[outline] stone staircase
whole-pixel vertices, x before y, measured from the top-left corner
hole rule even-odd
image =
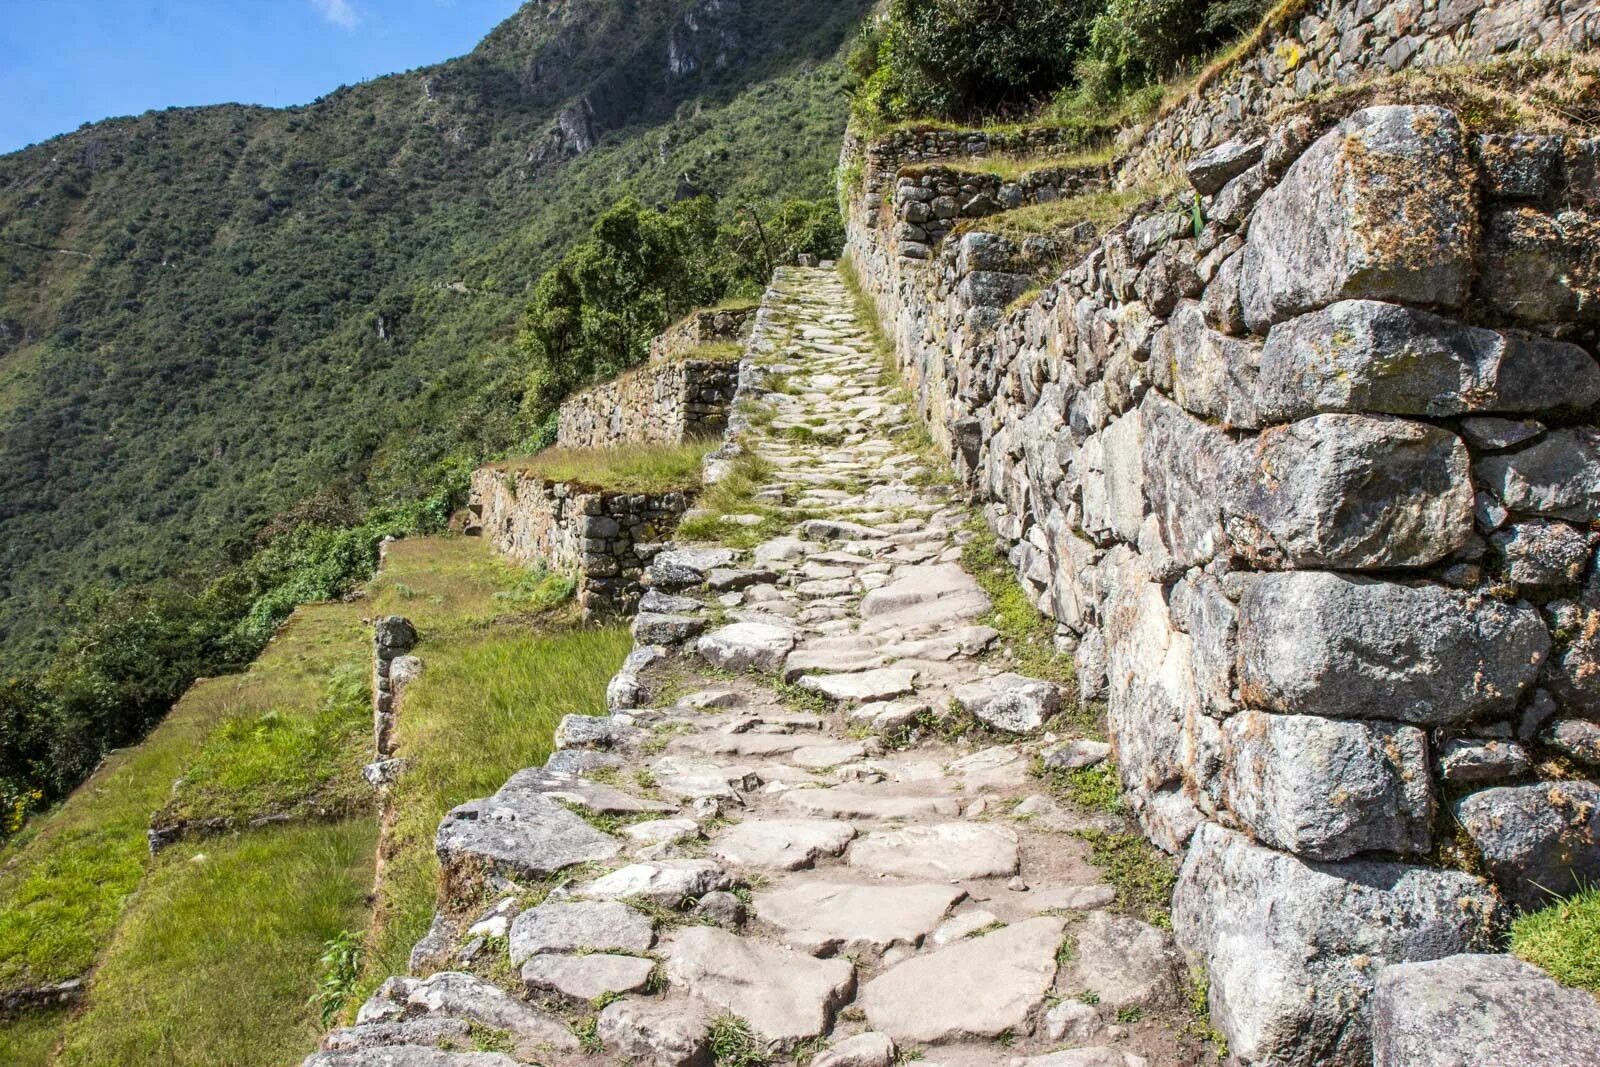
[[[834,272],[796,268],[779,271],[759,317],[744,366],[747,403],[730,451],[754,451],[771,471],[755,497],[794,519],[788,530],[745,551],[713,543],[675,546],[652,559],[633,652],[610,688],[611,717],[566,719],[546,767],[519,771],[495,796],[456,808],[438,831],[447,891],[433,930],[413,954],[413,976],[391,978],[360,1011],[356,1025],[328,1035],[306,1067],[505,1067],[517,1063],[747,1064],[790,1061],[863,1067],[901,1062],[1107,1067],[1214,1062],[1212,1050],[1192,1033],[1186,971],[1165,930],[1124,913],[1080,833],[1123,831],[1123,820],[1057,801],[1033,773],[1035,765],[1091,766],[1108,748],[1055,730],[1064,695],[1052,683],[1011,672],[987,593],[961,563],[970,515],[907,439],[912,424]],[[730,532],[758,517],[728,516]]]

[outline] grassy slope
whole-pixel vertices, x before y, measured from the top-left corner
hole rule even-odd
[[[427,667],[406,692],[396,727],[396,749],[413,763],[393,790],[394,814],[386,849],[373,938],[361,991],[365,993],[390,974],[405,973],[410,947],[426,932],[434,910],[438,867],[432,844],[439,820],[454,805],[495,791],[515,770],[540,763],[549,754],[552,730],[564,714],[599,714],[605,711],[604,689],[632,644],[626,626],[586,627],[551,618],[535,621],[503,616],[518,601],[496,598],[465,557],[435,540],[408,547],[432,558],[426,569],[402,581],[400,568],[391,568],[376,583],[378,605],[397,608],[428,598],[456,598],[459,613],[453,626],[424,629],[419,652]]]
[[[556,721],[569,710],[602,711],[604,687],[630,645],[625,628],[578,628],[566,606],[550,607],[570,587],[561,576],[534,576],[507,566],[475,539],[432,538],[397,542],[364,601],[304,606],[248,673],[199,683],[148,741],[117,756],[70,799],[0,857],[0,980],[10,984],[73,977],[97,962],[85,1011],[0,1021],[0,1063],[278,1065],[309,1049],[321,1026],[308,1002],[324,941],[345,929],[362,930],[370,916],[377,821],[369,804],[342,821],[300,824],[187,841],[150,858],[144,835],[152,813],[168,802],[179,777],[195,815],[279,811],[300,792],[326,793],[322,774],[306,775],[305,746],[283,744],[284,724],[319,724],[332,708],[358,712],[364,729],[349,732],[313,766],[332,770],[340,792],[359,795],[350,781],[368,745],[366,704],[349,705],[348,674],[368,663],[370,616],[398,612],[417,622],[427,667],[404,708],[397,742],[416,767],[396,792],[399,816],[383,889],[383,961],[403,957],[431,915],[434,891],[433,828],[449,806],[494,790],[512,771],[543,759]],[[195,767],[218,769],[197,788]],[[66,1049],[52,1062],[47,1053],[64,1036]],[[247,975],[251,996],[234,995]]]
[[[685,174],[696,187],[737,201],[826,196],[843,118],[835,53],[865,3],[831,0],[801,8],[760,0],[689,22],[698,0],[572,0],[557,18],[531,4],[463,59],[341,90],[308,107],[283,111],[233,106],[175,110],[101,123],[0,160],[0,542],[0,639],[11,652],[43,649],[61,593],[94,581],[141,581],[184,564],[202,570],[261,520],[325,487],[356,497],[411,492],[427,481],[432,462],[456,451],[496,454],[521,440],[521,367],[509,343],[531,279],[621,194],[670,202]],[[554,114],[581,94],[593,109],[595,148],[571,160],[540,156]],[[669,35],[698,67],[673,73],[665,62]]]

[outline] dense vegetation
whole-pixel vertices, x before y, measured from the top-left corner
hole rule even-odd
[[[193,678],[245,663],[296,600],[337,594],[369,572],[380,537],[437,526],[466,465],[536,442],[561,385],[528,373],[532,349],[518,344],[564,313],[578,325],[557,375],[572,384],[642,355],[641,338],[692,303],[757,285],[771,259],[833,239],[818,227],[842,124],[840,48],[865,3],[707,5],[699,0],[580,0],[564,5],[529,4],[463,59],[339,90],[303,109],[184,108],[103,122],[0,160],[0,654],[0,832],[80,779],[109,748],[138,738]],[[664,227],[682,232],[636,262],[625,242]],[[619,342],[606,337],[623,291],[640,299]],[[707,234],[716,242],[716,270],[705,271]],[[585,252],[559,257],[592,227]],[[607,243],[618,219],[632,231]]]
[[[870,126],[907,119],[938,118],[969,121],[997,116],[1033,115],[1042,111],[1052,118],[1102,127],[1107,119],[1148,103],[1151,90],[1189,64],[1256,23],[1270,5],[1268,0],[891,0],[887,14],[865,25],[849,60],[857,117]]]

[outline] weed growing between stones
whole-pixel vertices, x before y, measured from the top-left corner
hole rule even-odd
[[[1054,644],[1055,623],[1038,610],[1018,581],[1007,556],[998,539],[975,515],[966,528],[969,536],[961,551],[963,564],[994,603],[993,615],[985,621],[1000,632],[1003,645],[1013,656],[1013,670],[1055,682],[1071,692],[1076,688],[1072,659],[1056,651]]]
[[[1054,796],[1071,802],[1079,807],[1112,815],[1123,815],[1127,809],[1115,766],[1109,760],[1092,766],[1066,770],[1047,767],[1042,757],[1036,757],[1031,767],[1032,775],[1044,782]]]
[[[1540,910],[1524,914],[1513,922],[1511,930],[1511,949],[1514,954],[1546,970],[1560,982],[1600,994],[1600,886],[1595,886]]]
[[[485,1053],[498,1053],[511,1054],[516,1046],[513,1037],[509,1031],[486,1026],[476,1021],[468,1021],[468,1034],[473,1051]]]
[[[1209,977],[1204,967],[1195,967],[1188,972],[1187,993],[1191,1020],[1186,1032],[1212,1045],[1219,1061],[1225,1062],[1228,1057],[1228,1041],[1212,1023],[1209,1002]]]
[[[1107,880],[1116,890],[1115,905],[1126,913],[1156,926],[1170,928],[1170,902],[1178,874],[1171,861],[1137,833],[1116,833],[1090,829],[1073,831],[1090,846],[1090,861],[1103,871]]]
[[[715,1067],[764,1067],[772,1061],[765,1042],[757,1035],[747,1021],[729,1012],[724,1012],[712,1021],[707,1039]]]
[[[328,1027],[342,1010],[359,976],[363,935],[357,931],[345,930],[326,942],[323,954],[319,961],[322,970],[317,989],[310,1000],[317,1009],[323,1026]]]

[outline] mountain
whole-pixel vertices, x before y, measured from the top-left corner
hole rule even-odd
[[[43,657],[64,603],[86,589],[210,571],[243,551],[277,515],[357,514],[368,503],[423,492],[449,457],[490,455],[527,437],[523,368],[512,342],[532,282],[607,207],[626,194],[654,204],[701,192],[742,204],[826,196],[843,122],[839,49],[868,4],[859,0],[790,5],[774,0],[573,0],[528,3],[463,58],[337,90],[307,106],[279,110],[233,105],[177,109],[100,122],[0,159],[0,648],[12,665]]]

